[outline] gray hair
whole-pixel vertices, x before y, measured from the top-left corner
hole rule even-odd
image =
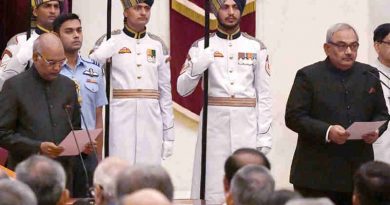
[[[327,198],[306,198],[302,199],[294,199],[286,203],[286,205],[334,205],[334,203],[330,200]]]
[[[108,157],[101,161],[95,169],[93,181],[94,185],[98,185],[102,187],[104,196],[108,198],[115,198],[116,180],[119,173],[129,168],[129,164],[125,161],[121,159],[114,157]]]
[[[117,179],[117,184],[116,195],[119,200],[122,197],[127,194],[130,194],[138,190],[146,188],[150,188],[158,190],[162,193],[171,201],[173,200],[173,194],[174,190],[173,185],[171,179],[169,175],[163,167],[158,165],[136,165],[125,171],[120,174]]]
[[[231,183],[230,191],[232,194],[233,200],[235,205],[266,205],[268,198],[275,189],[275,182],[268,169],[261,165],[246,165],[237,172],[234,176]]]
[[[281,189],[273,192],[268,199],[267,205],[284,205],[289,201],[294,199],[298,199],[302,198],[301,194],[297,192],[289,190],[283,189]]]
[[[122,197],[119,203],[119,205],[135,205],[133,204],[140,205],[169,205],[172,203],[159,191],[154,189],[150,189],[148,188],[146,189],[142,189],[134,192],[134,193],[126,195]]]
[[[38,204],[56,204],[60,198],[62,193],[65,189],[66,177],[64,169],[61,164],[47,157],[38,155],[33,155],[28,158],[17,165],[15,170],[16,174],[16,178],[20,181],[28,185],[33,191],[37,197],[38,200]]]
[[[0,180],[0,205],[37,205],[37,200],[33,192],[28,186],[23,183],[19,181],[7,179],[4,179]]]
[[[346,23],[337,23],[332,26],[327,30],[326,39],[326,43],[328,43],[332,42],[332,38],[335,33],[339,31],[352,29],[355,34],[357,38],[357,41],[359,41],[359,37],[355,29],[350,25]]]

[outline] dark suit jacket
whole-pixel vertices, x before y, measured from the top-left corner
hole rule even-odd
[[[297,73],[287,104],[285,118],[286,126],[298,133],[298,140],[291,168],[290,182],[297,186],[320,190],[347,192],[352,192],[352,177],[356,169],[364,162],[373,160],[373,152],[372,145],[360,140],[351,140],[340,146],[332,142],[327,143],[325,137],[329,126],[338,124],[347,129],[354,121],[371,121],[388,120],[388,114],[380,83],[369,72],[379,75],[371,66],[357,62],[348,71],[341,71],[334,67],[328,59],[324,60],[301,69]],[[387,124],[380,129],[380,135],[386,129]]]
[[[16,164],[29,156],[40,152],[40,142],[49,141],[57,144],[61,142],[71,130],[64,107],[64,105],[70,105],[74,109],[70,110],[72,123],[76,129],[80,127],[80,116],[78,107],[77,95],[73,81],[64,76],[60,75],[54,81],[49,82],[42,79],[34,67],[6,81],[0,94],[0,146],[9,150],[9,156],[7,166],[12,169],[16,166]]]

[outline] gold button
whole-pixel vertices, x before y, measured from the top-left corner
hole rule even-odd
[[[141,76],[137,76],[137,79],[141,79]]]

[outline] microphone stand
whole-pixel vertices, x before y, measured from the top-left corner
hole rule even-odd
[[[377,80],[388,89],[390,90],[390,87],[385,83],[377,76],[373,73],[372,72],[372,71],[376,71],[380,73],[390,80],[390,78],[382,72],[375,68],[374,70],[370,71],[366,71],[366,73],[368,73],[372,76]]]
[[[72,134],[76,144],[77,149],[79,153],[79,157],[82,164],[83,169],[86,179],[86,186],[87,190],[88,190],[90,186],[88,173],[86,168],[84,160],[82,156],[82,152],[81,151],[75,134],[73,125],[71,119],[69,111],[70,108],[67,104],[64,109],[66,113],[68,122],[69,126],[70,124]]]
[[[93,152],[98,163],[99,160],[98,159],[97,151],[95,146],[93,146],[92,138],[91,138],[89,130],[87,124],[86,124],[84,116],[80,108],[81,107],[79,107],[81,118],[84,126],[87,133],[88,138],[89,142],[92,146],[93,150]]]

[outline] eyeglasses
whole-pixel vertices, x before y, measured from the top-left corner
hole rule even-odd
[[[390,46],[390,41],[379,41],[379,43],[382,43],[388,46]]]
[[[47,65],[52,67],[58,64],[62,67],[63,66],[67,63],[67,59],[66,58],[62,60],[57,61],[51,60],[47,60],[43,55],[38,52],[37,51],[37,55],[44,60]]]
[[[339,51],[346,51],[349,47],[351,50],[351,51],[355,52],[357,51],[359,47],[359,43],[358,42],[354,42],[350,44],[344,43],[345,42],[336,43],[332,42],[328,42],[328,44],[335,46]]]

